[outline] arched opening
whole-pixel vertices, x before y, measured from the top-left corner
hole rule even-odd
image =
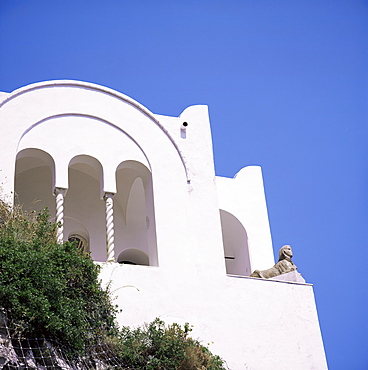
[[[89,234],[87,230],[81,223],[74,219],[70,217],[64,217],[64,222],[67,222],[69,226],[69,229],[74,230],[68,234],[68,236],[67,240],[71,242],[76,242],[78,247],[78,248],[87,253],[90,252],[90,241]]]
[[[51,156],[46,152],[42,150],[33,148],[28,148],[19,152],[16,158],[15,175],[15,202],[21,205],[25,211],[41,210],[47,207],[49,209],[51,217],[55,217],[55,200],[53,193],[55,170],[55,165]]]
[[[250,262],[248,244],[248,239],[246,231],[238,219],[230,213],[223,210],[220,210],[221,223],[226,269],[227,274],[247,276],[251,275],[250,266]]]
[[[146,256],[148,260],[140,258],[137,260],[143,263],[136,264],[141,264],[154,266],[158,265],[156,236],[152,184],[152,179],[151,174],[147,167],[140,163],[135,161],[125,161],[118,166],[116,173],[117,193],[114,198],[115,242],[115,246],[116,254],[120,257],[124,251],[135,250]],[[134,252],[136,257],[138,252]]]
[[[120,253],[118,257],[117,262],[124,264],[141,265],[149,266],[149,259],[148,255],[140,250],[132,248],[133,249],[127,249]]]
[[[79,236],[87,241],[89,250],[94,261],[106,261],[106,256],[105,237],[106,233],[105,226],[105,207],[104,202],[101,198],[102,167],[99,161],[92,157],[84,155],[80,155],[75,157],[70,161],[68,171],[69,186],[65,197],[64,210],[65,215],[64,220],[64,235],[70,237],[73,235]]]

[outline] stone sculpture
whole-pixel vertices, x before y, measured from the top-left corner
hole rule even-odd
[[[293,255],[291,245],[284,245],[279,251],[279,259],[277,263],[272,267],[266,270],[260,271],[256,270],[249,276],[252,277],[263,278],[267,279],[272,278],[279,275],[294,271],[298,268],[291,260]]]

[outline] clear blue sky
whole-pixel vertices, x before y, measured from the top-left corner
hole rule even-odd
[[[132,97],[156,113],[178,116],[190,104],[209,104],[217,175],[232,177],[245,165],[262,165],[275,252],[282,244],[291,244],[294,249],[294,261],[308,282],[313,282],[324,341],[330,369],[368,369],[367,333],[368,329],[368,290],[367,286],[368,258],[367,232],[368,218],[368,149],[368,0],[312,0],[174,1],[140,1],[0,0],[0,90],[8,92],[34,82],[53,79],[77,79],[108,86]]]

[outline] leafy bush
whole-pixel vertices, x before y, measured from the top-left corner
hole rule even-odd
[[[166,327],[162,320],[156,318],[153,322],[142,327],[133,330],[128,327],[121,328],[120,337],[120,351],[119,356],[123,364],[129,369],[156,370],[199,370],[203,369],[216,370],[225,369],[223,360],[219,357],[214,355],[204,346],[189,336],[190,329],[189,324],[185,324],[183,328],[179,325],[175,323]]]
[[[101,345],[107,345],[111,354],[121,365],[121,369],[158,370],[222,370],[224,363],[220,357],[214,355],[196,340],[189,337],[190,327],[186,323],[183,328],[176,323],[166,327],[163,321],[157,319],[141,328],[133,329],[124,326],[120,332],[115,323],[116,308],[111,304],[108,292],[102,289],[98,281],[99,266],[95,264],[89,256],[77,248],[76,244],[67,242],[60,244],[56,241],[56,225],[50,222],[47,210],[37,213],[24,214],[19,207],[11,207],[0,200],[0,303],[10,321],[10,325],[18,338],[44,338],[56,340],[75,355],[94,355],[89,349]]]
[[[5,310],[18,336],[25,337],[40,337],[44,336],[56,340],[65,345],[73,351],[80,352],[90,345],[93,345],[98,337],[115,334],[117,330],[115,323],[115,310],[110,301],[108,292],[101,289],[98,279],[99,267],[93,263],[90,257],[78,249],[74,243],[66,242],[62,244],[57,243],[55,235],[56,225],[50,222],[47,210],[39,213],[26,214],[16,207],[12,208],[1,201],[0,206],[0,299],[1,305]]]

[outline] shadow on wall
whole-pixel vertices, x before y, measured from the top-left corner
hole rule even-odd
[[[119,256],[118,261],[129,261],[136,264],[158,266],[153,196],[151,172],[141,163],[134,161],[123,161],[116,170],[117,191],[114,200],[115,256]],[[95,158],[85,155],[78,155],[71,159],[68,168],[68,189],[65,196],[64,207],[64,239],[74,238],[80,240],[83,245],[83,249],[90,251],[92,259],[102,262],[106,261],[106,244],[105,203],[101,196],[103,192],[103,169],[101,163]],[[27,211],[44,209],[48,207],[51,217],[55,220],[55,199],[53,192],[55,185],[55,166],[53,158],[47,152],[37,149],[24,149],[17,155],[15,175],[15,186],[16,200]]]
[[[16,161],[15,174],[15,201],[21,205],[25,211],[41,210],[47,207],[49,209],[51,217],[55,217],[55,198],[53,195],[53,191],[55,180],[55,165],[51,156],[44,151],[37,149],[25,149],[18,153]]]
[[[220,209],[220,213],[223,241],[226,269],[227,274],[235,275],[248,276],[251,274],[250,259],[248,245],[248,237],[245,229],[238,219],[230,213]]]
[[[141,265],[148,266],[149,264],[149,259],[148,255],[140,250],[131,248],[133,249],[127,249],[120,253],[120,254],[117,259],[118,264],[119,263],[137,265]]]

